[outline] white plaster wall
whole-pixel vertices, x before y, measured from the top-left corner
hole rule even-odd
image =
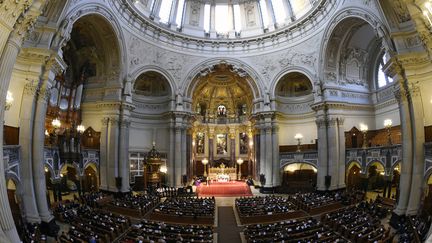
[[[420,85],[421,95],[423,103],[424,119],[425,126],[429,126],[432,125],[432,81],[424,81],[420,83]]]
[[[360,124],[362,123],[366,125],[367,125],[369,130],[375,130],[376,128],[376,124],[374,116],[358,116],[352,115],[354,116],[345,116],[344,125],[344,131],[348,131],[355,127],[358,129],[360,129]]]
[[[380,109],[376,110],[375,115],[375,125],[376,129],[380,129],[384,128],[384,120],[389,119],[393,120],[392,121],[392,126],[395,126],[400,125],[400,119],[399,108],[397,103],[393,104]]]
[[[12,95],[14,100],[11,107],[8,111],[5,111],[5,117],[4,124],[8,126],[17,127],[19,127],[20,118],[19,118],[23,93],[25,83],[25,79],[21,77],[18,77],[18,75],[12,75],[10,84],[8,88],[8,91],[12,92]]]
[[[296,145],[297,141],[294,137],[297,133],[301,133],[303,135],[302,144],[310,144],[315,143],[315,139],[317,139],[317,127],[314,119],[310,119],[306,120],[299,120],[287,122],[279,123],[279,145]]]
[[[102,122],[102,118],[100,114],[96,114],[88,112],[85,112],[85,108],[84,107],[82,114],[82,125],[84,125],[87,130],[88,127],[92,127],[92,129],[98,132],[102,131],[101,130]]]
[[[156,144],[156,149],[160,152],[169,153],[169,127],[164,124],[144,124],[132,122],[130,127],[129,140],[129,151],[137,151],[148,152],[152,147],[153,140]]]

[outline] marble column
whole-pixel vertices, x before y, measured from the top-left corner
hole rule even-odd
[[[185,125],[182,125],[181,134],[181,177],[183,178],[184,175],[187,175],[187,163],[188,165],[187,156],[187,131]]]
[[[278,126],[275,124],[273,124],[272,133],[272,145],[273,165],[273,186],[276,187],[281,185],[280,176],[281,176],[281,172],[279,156],[279,149]]]
[[[344,188],[346,187],[345,180],[346,176],[345,159],[346,155],[345,138],[344,122],[344,118],[340,117],[339,117],[337,121],[338,129],[338,141],[339,149],[338,153],[339,157],[338,162],[338,179],[337,188],[339,189]]]
[[[231,134],[229,135],[230,139],[230,157],[231,161],[235,164],[237,163],[236,156],[236,149],[235,134]]]
[[[36,109],[35,105],[35,98],[37,91],[37,83],[32,81],[25,84],[22,99],[20,113],[20,122],[19,143],[21,147],[21,162],[20,166],[21,176],[21,182],[23,190],[22,199],[25,214],[25,218],[31,223],[40,223],[40,218],[36,203],[33,183],[32,156],[33,127],[34,119],[34,113]]]
[[[101,121],[101,126],[100,147],[100,163],[99,168],[100,180],[100,184],[99,188],[102,190],[108,190],[108,181],[107,181],[109,173],[108,172],[108,129],[109,119],[108,117],[104,117]]]
[[[273,157],[272,155],[273,151],[272,146],[272,128],[271,124],[266,124],[265,127],[265,174],[266,180],[265,187],[273,187]]]
[[[264,174],[265,174],[265,150],[266,136],[266,132],[262,124],[260,127],[260,144],[259,150],[260,148],[259,168],[259,175]],[[264,186],[263,184],[262,186]]]
[[[339,145],[338,142],[338,137],[337,130],[338,132],[337,123],[337,118],[333,117],[329,119],[327,131],[328,146],[327,147],[328,159],[327,164],[328,162],[328,173],[331,177],[330,182],[330,186],[326,189],[330,190],[334,190],[337,189],[338,181],[338,173],[339,153],[338,149]]]
[[[118,192],[120,189],[116,183],[116,178],[119,177],[119,133],[120,131],[118,114],[110,113],[105,113],[103,120],[102,118],[101,137],[101,150],[100,154],[101,158],[100,165],[101,184],[100,189],[113,192]]]
[[[170,140],[169,155],[167,168],[168,180],[170,186],[174,187],[175,185],[175,152],[174,154],[175,148],[175,126],[173,121],[171,121],[170,126]]]
[[[214,159],[214,134],[209,134],[209,141],[208,145],[209,151],[209,163],[212,163]]]
[[[316,121],[318,132],[317,131],[318,139],[318,160],[317,183],[317,190],[322,191],[328,190],[327,189],[325,182],[325,178],[328,174],[327,142],[327,131],[326,120],[324,117],[320,116],[316,119]]]
[[[161,7],[162,0],[153,0],[155,1],[153,7],[152,11],[151,9],[151,14],[150,16],[155,19],[154,20],[155,22],[159,22],[160,19],[159,14]]]
[[[35,192],[36,200],[40,218],[41,218],[42,222],[49,223],[54,218],[49,208],[47,200],[47,195],[45,175],[44,166],[44,157],[45,121],[47,108],[48,104],[49,94],[49,90],[51,86],[51,81],[54,77],[54,74],[51,74],[51,77],[44,78],[44,80],[48,80],[46,86],[42,87],[39,91],[38,97],[37,98],[35,116],[33,128],[33,144],[32,148],[33,158],[33,173]]]
[[[176,187],[181,186],[182,182],[182,170],[181,166],[182,166],[181,156],[181,152],[182,146],[181,147],[182,137],[182,125],[180,124],[176,124],[175,129],[175,174],[174,172],[175,178],[175,185]]]
[[[399,189],[399,196],[396,208],[393,212],[400,216],[405,214],[407,209],[411,191],[412,172],[413,168],[412,161],[412,154],[413,138],[411,133],[412,129],[411,121],[409,115],[409,106],[405,90],[404,89],[395,91],[395,96],[399,103],[399,109],[401,125],[402,143],[402,156],[401,169]]]
[[[120,142],[119,155],[119,175],[122,179],[122,185],[120,191],[123,192],[129,192],[130,186],[130,179],[129,152],[129,130],[130,122],[129,117],[123,117],[123,118],[120,123],[120,133],[119,140],[120,138],[119,144]]]
[[[420,90],[418,86],[411,83],[410,96],[410,117],[412,124],[411,128],[412,128],[413,155],[412,162],[413,166],[412,173],[412,179],[411,184],[410,195],[406,214],[411,215],[416,215],[418,212],[423,189],[425,160],[424,155],[424,143],[425,141],[423,105],[420,94]]]
[[[7,92],[12,73],[13,67],[16,61],[20,47],[21,47],[22,41],[19,34],[16,31],[17,29],[12,33],[7,42],[5,46],[2,54],[0,60],[0,120],[3,121],[4,119],[4,109],[6,97]],[[0,176],[0,225],[3,231],[12,242],[20,242],[19,237],[16,230],[10,209],[6,188],[6,182],[4,176]],[[3,153],[0,153],[0,175],[4,175],[5,173],[4,168]],[[3,137],[3,126],[0,126],[0,133]],[[0,143],[0,150],[3,151],[3,145],[4,144]]]
[[[285,10],[287,14],[287,20],[285,21],[290,22],[290,21],[292,22],[296,20],[296,18],[292,8],[291,4],[289,0],[284,0],[283,2]]]
[[[271,31],[275,30],[275,24],[276,22],[273,7],[272,1],[270,0],[266,0],[267,11],[268,17],[268,26],[265,27],[268,27],[269,31]]]
[[[215,3],[212,3],[210,7],[210,28],[209,33],[210,31],[210,36],[211,38],[215,38],[216,37],[215,20],[216,20],[215,15]]]
[[[179,0],[173,0],[170,12],[169,24],[171,29],[173,30],[177,30],[177,26],[178,26],[176,22],[177,15],[177,11],[179,7],[180,7],[182,10],[183,6],[179,6]]]

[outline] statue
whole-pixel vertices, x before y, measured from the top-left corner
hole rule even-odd
[[[176,96],[176,105],[178,106],[182,106],[183,104],[183,99],[181,93],[180,89],[179,91],[178,89]]]

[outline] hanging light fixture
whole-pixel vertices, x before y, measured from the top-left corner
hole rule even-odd
[[[7,91],[6,101],[5,106],[5,110],[9,110],[12,105],[13,101],[14,101],[12,93],[9,91]]]
[[[53,123],[51,123],[54,128],[57,129],[61,127],[61,123],[59,119],[57,118],[56,118],[51,122]]]
[[[81,125],[78,125],[76,129],[79,134],[82,134],[85,130],[85,129],[84,125],[80,124]]]

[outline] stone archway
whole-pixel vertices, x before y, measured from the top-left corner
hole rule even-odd
[[[294,162],[288,164],[284,166],[283,171],[282,186],[282,190],[289,193],[298,192],[298,191],[305,192],[314,191],[317,183],[317,170],[316,166],[310,163],[300,162]]]
[[[362,178],[361,176],[362,172],[361,165],[360,163],[356,161],[352,161],[348,166],[347,168],[346,175],[346,184],[348,189],[359,189],[361,188]]]

